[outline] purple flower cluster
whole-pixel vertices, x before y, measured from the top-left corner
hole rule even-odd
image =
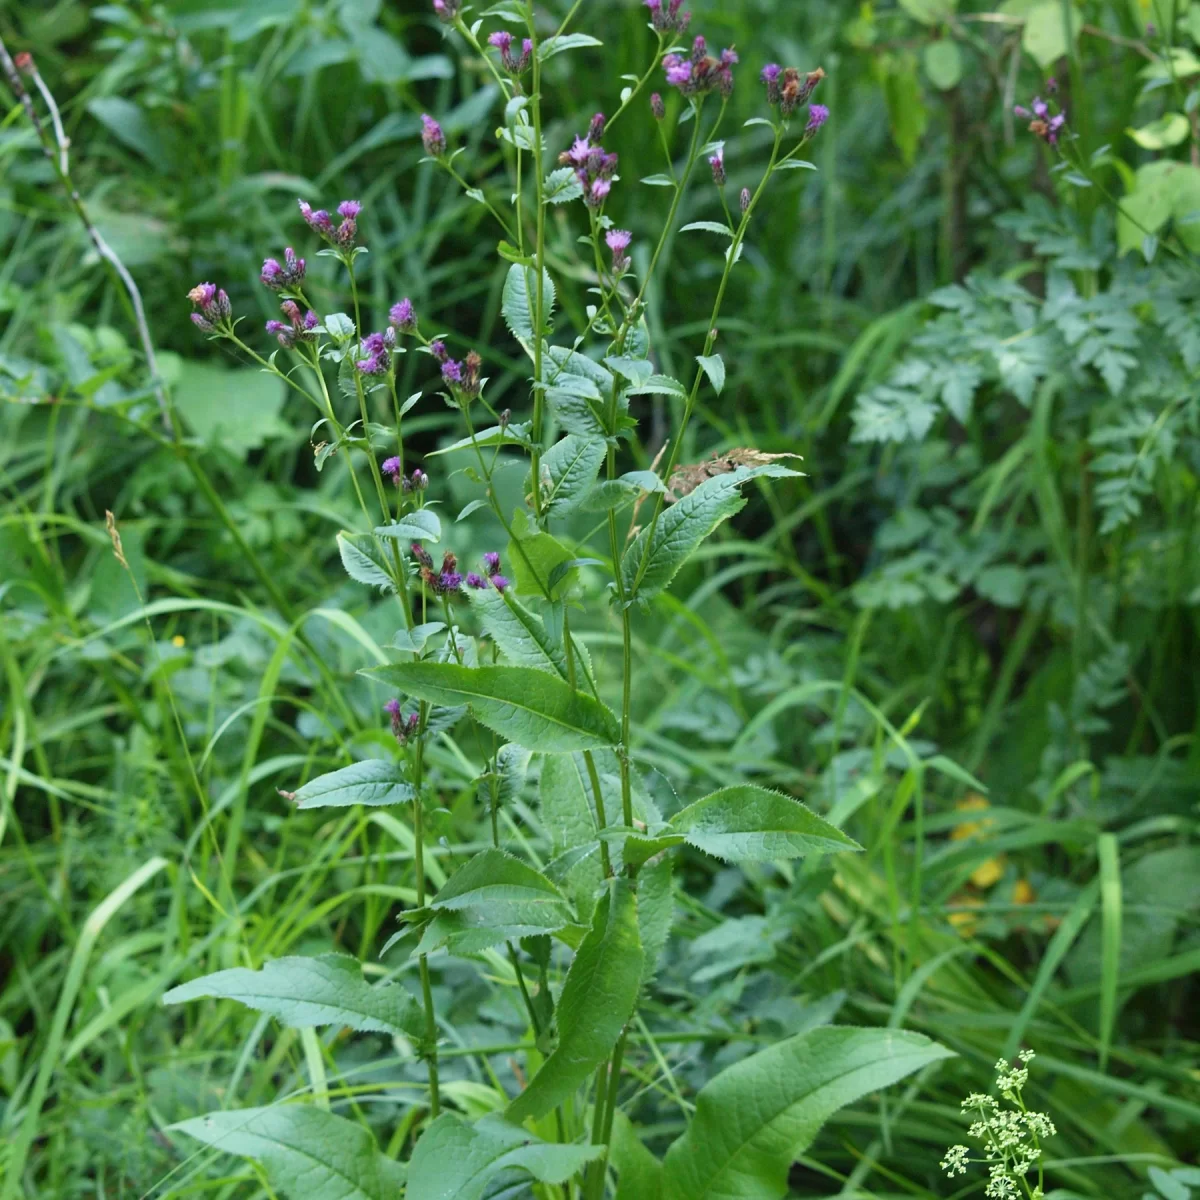
[[[1066,122],[1065,112],[1050,114],[1049,105],[1039,97],[1035,97],[1029,108],[1020,105],[1013,107],[1015,115],[1030,120],[1029,130],[1042,138],[1051,146],[1056,146],[1061,131]],[[1047,82],[1047,88],[1052,94],[1057,88],[1057,82],[1052,78]]]
[[[298,203],[303,218],[308,225],[324,239],[334,245],[344,249],[353,245],[357,235],[357,218],[363,209],[360,202],[352,200],[343,201],[338,207],[337,212],[342,219],[337,225],[327,210],[313,210],[310,204],[301,199]]]
[[[387,477],[406,494],[415,491],[422,491],[428,487],[429,479],[428,475],[418,468],[414,469],[409,477],[402,474],[402,461],[398,456],[386,458],[380,465],[381,473]]]
[[[768,64],[762,71],[760,76],[766,87],[768,103],[773,106],[779,105],[782,118],[789,119],[800,106],[804,104],[824,77],[824,72],[821,67],[804,74],[794,67],[783,68],[777,64]],[[817,128],[824,122],[818,121]]]
[[[460,0],[433,0],[432,6],[436,16],[445,24],[452,24],[457,17],[461,6]]]
[[[605,241],[612,255],[612,268],[614,276],[620,276],[628,269],[630,262],[627,252],[632,240],[632,233],[624,230],[612,229],[606,233]]]
[[[206,282],[197,285],[188,292],[188,298],[197,310],[191,313],[191,321],[201,330],[208,333],[215,332],[228,325],[232,314],[229,298],[224,289],[218,289],[214,283]]]
[[[401,484],[402,490],[406,493],[417,491],[423,491],[428,487],[429,479],[428,475],[419,468],[415,468],[412,472],[410,476],[401,480]]]
[[[691,16],[690,11],[680,14],[682,0],[668,0],[665,9],[662,0],[643,0],[650,12],[651,22],[655,30],[661,33],[674,33],[681,34],[686,32]]]
[[[304,280],[306,268],[305,260],[297,257],[292,247],[286,247],[283,265],[276,258],[268,258],[264,261],[260,275],[261,282],[271,290],[279,292],[290,290],[299,286]]]
[[[392,732],[402,746],[407,744],[410,739],[416,735],[419,727],[419,715],[415,713],[410,714],[406,719],[403,715],[400,699],[393,698],[384,704],[384,711],[390,716]]]
[[[389,314],[389,324],[400,333],[409,333],[417,331],[418,323],[413,304],[410,299],[405,298],[391,307]]]
[[[604,134],[605,120],[603,114],[596,114],[591,121],[588,134],[576,137],[570,149],[560,153],[559,163],[573,167],[583,191],[583,199],[589,208],[597,209],[601,207],[610,192],[618,161],[617,153],[607,153],[599,143]]]
[[[422,563],[420,575],[423,580],[436,595],[448,596],[460,593],[464,577],[458,572],[456,556],[448,551],[444,554],[440,568],[435,572],[432,565],[432,559],[422,547],[422,558],[417,559]],[[414,553],[418,547],[414,542]]]
[[[498,31],[491,34],[488,39],[489,44],[500,50],[502,64],[507,72],[515,77],[523,74],[529,67],[532,59],[533,47],[532,41],[526,37],[521,44],[521,53],[519,57],[512,55],[513,35],[505,31]]]
[[[479,395],[481,384],[480,371],[483,361],[476,351],[470,351],[462,362],[451,359],[442,340],[435,340],[429,344],[429,351],[441,365],[441,375],[443,380],[457,395],[467,398],[473,398]]]
[[[667,82],[678,89],[685,97],[700,96],[716,90],[726,99],[731,95],[734,84],[732,68],[739,61],[737,53],[731,48],[722,50],[718,58],[709,54],[705,39],[698,35],[694,41],[691,55],[687,58],[674,54],[664,56],[663,61]]]
[[[427,154],[434,158],[441,158],[445,153],[447,144],[444,131],[439,123],[427,114],[422,114],[422,143]]]
[[[492,551],[483,554],[484,575],[471,571],[466,577],[466,584],[470,589],[481,590],[487,588],[490,584],[503,593],[510,585],[509,580],[500,573],[501,562],[499,553]]]
[[[280,306],[283,313],[288,319],[287,323],[277,320],[268,321],[265,326],[266,332],[274,336],[284,349],[291,349],[298,341],[309,342],[316,339],[316,331],[320,323],[316,313],[310,309],[302,314],[298,305],[292,300],[285,300]]]
[[[360,348],[361,358],[355,360],[355,368],[364,376],[378,376],[386,374],[389,369],[391,361],[390,351],[394,347],[396,339],[395,329],[389,327],[385,332],[373,332],[361,341]]]

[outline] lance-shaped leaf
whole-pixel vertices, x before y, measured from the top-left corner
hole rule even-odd
[[[707,479],[692,491],[662,511],[657,521],[651,522],[639,533],[622,558],[622,573],[627,593],[635,593],[645,600],[666,588],[685,561],[718,526],[744,506],[745,500],[738,489],[742,484],[757,476],[790,476],[798,473],[777,464],[763,464],[755,467],[744,467]]]
[[[792,1162],[810,1146],[824,1121],[837,1110],[953,1053],[919,1034],[881,1029],[822,1027],[797,1035],[734,1064],[713,1078],[699,1091],[695,1115],[688,1129],[669,1149],[664,1162],[663,1200],[780,1200],[787,1193],[787,1175]]]
[[[260,1161],[273,1187],[292,1200],[395,1200],[405,1180],[405,1167],[380,1152],[369,1130],[360,1124],[311,1105],[293,1104],[258,1108],[218,1111],[171,1126],[207,1145],[227,1153]]]
[[[441,527],[439,518],[432,509],[422,508],[405,514],[398,521],[374,528],[377,536],[390,538],[409,543],[416,541],[439,541],[441,536]]]
[[[521,1170],[542,1183],[561,1184],[576,1174],[582,1167],[603,1153],[603,1146],[548,1144],[523,1129],[493,1117],[486,1117],[473,1126],[454,1113],[444,1113],[428,1127],[416,1145],[410,1162],[406,1200],[480,1200],[490,1179],[503,1170]]]
[[[510,741],[536,752],[559,753],[615,745],[619,740],[619,727],[612,712],[591,696],[574,691],[565,680],[533,668],[510,666],[463,667],[452,663],[416,662],[367,669],[362,673],[427,702],[449,706],[468,704],[477,720]]]
[[[559,931],[573,920],[570,905],[556,886],[536,869],[497,849],[488,849],[476,855],[447,881],[429,906],[434,914],[426,928],[419,952],[426,953],[447,942],[452,951],[474,953],[503,941]]]
[[[505,320],[514,336],[527,345],[532,342],[535,331],[537,278],[534,269],[514,263],[510,267],[502,292],[502,312]],[[543,270],[543,319],[549,321],[555,302],[555,288],[549,273]]]
[[[557,1010],[558,1044],[524,1091],[510,1105],[506,1116],[515,1123],[543,1116],[571,1096],[609,1054],[635,1007],[642,971],[643,953],[640,941],[636,897],[625,877],[610,881],[609,888],[596,907],[592,926],[579,948],[565,980]]]
[[[342,563],[348,575],[357,582],[387,591],[396,589],[388,565],[383,557],[379,544],[372,535],[340,532],[336,539]]]
[[[415,998],[399,984],[368,985],[357,960],[345,955],[329,954],[316,957],[289,956],[267,963],[260,969],[235,968],[215,972],[169,990],[162,999],[165,1004],[177,1004],[204,997],[231,999],[277,1018],[283,1025],[294,1028],[340,1025],[360,1031],[385,1032],[415,1038],[423,1037],[423,1017]]]
[[[841,831],[789,796],[753,785],[741,784],[721,789],[683,809],[669,822],[670,830],[683,836],[688,843],[705,852],[729,861],[762,861],[803,856],[807,854],[861,850],[861,846]]]
[[[412,785],[404,779],[401,765],[393,760],[364,760],[325,774],[305,784],[292,796],[298,808],[344,807],[359,804],[378,806],[410,802],[414,795]]]
[[[467,593],[472,607],[479,614],[483,627],[508,660],[514,665],[531,667],[566,677],[567,671],[565,654],[562,647],[552,641],[541,618],[523,606],[515,596],[488,587],[483,589],[468,589]]]
[[[565,515],[578,505],[593,482],[606,455],[607,445],[602,438],[585,436],[577,433],[570,433],[549,449],[541,460],[541,480],[545,515],[553,516]]]

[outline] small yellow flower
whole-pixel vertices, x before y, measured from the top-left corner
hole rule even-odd
[[[972,883],[978,888],[985,890],[991,888],[1003,877],[1005,860],[1003,854],[988,859],[981,863],[972,873],[970,877]]]
[[[1027,905],[1032,903],[1037,898],[1035,890],[1027,880],[1021,879],[1015,884],[1013,894],[1013,902],[1018,905]]]
[[[186,640],[183,635],[177,634],[171,639],[173,647],[182,648],[186,645]]]
[[[963,840],[976,836],[981,836],[995,824],[991,818],[984,818],[977,821],[966,821],[953,829],[950,834],[951,840]],[[956,804],[956,809],[965,812],[980,812],[989,808],[989,803],[985,797],[973,792],[968,794]]]
[[[981,908],[984,904],[981,898],[963,893],[951,898],[949,903],[952,910],[947,915],[947,919],[962,937],[969,938],[974,934],[978,926],[978,917],[976,913],[968,910]]]

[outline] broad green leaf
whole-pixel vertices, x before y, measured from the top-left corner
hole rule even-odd
[[[440,520],[432,509],[422,508],[403,515],[398,521],[377,527],[374,531],[376,535],[406,542],[430,540],[436,542],[440,540],[441,534]]]
[[[891,134],[905,162],[909,164],[913,162],[929,118],[928,110],[925,104],[915,56],[908,52],[886,56],[881,59],[881,67],[884,71],[883,86]]]
[[[649,360],[622,356],[608,356],[604,361],[606,366],[636,386],[644,382],[654,374],[653,365]]]
[[[393,760],[365,760],[330,772],[306,783],[293,796],[298,808],[344,807],[357,804],[376,806],[404,803],[410,801],[414,794],[411,784],[406,781],[399,763]]]
[[[572,49],[597,47],[602,46],[603,42],[590,35],[579,33],[572,33],[555,36],[546,39],[539,44],[537,53],[540,61],[544,61],[557,54]]]
[[[281,414],[286,392],[279,379],[254,367],[228,369],[213,361],[186,361],[173,388],[173,404],[188,428],[207,444],[215,444],[241,458],[273,439],[292,436]]]
[[[480,1200],[490,1178],[502,1171],[520,1169],[541,1183],[563,1184],[604,1151],[602,1146],[548,1144],[525,1130],[494,1117],[485,1117],[473,1127],[456,1114],[444,1113],[427,1128],[414,1149],[410,1163],[406,1200]]]
[[[565,654],[562,647],[553,643],[541,617],[526,609],[509,591],[502,593],[491,587],[483,589],[468,589],[467,594],[472,607],[479,615],[484,629],[512,665],[531,667],[566,677],[567,671]]]
[[[1022,47],[1042,69],[1046,69],[1068,53],[1071,44],[1078,38],[1083,22],[1083,16],[1074,4],[1064,4],[1057,0],[1045,0],[1031,9],[1026,18],[1022,36]]]
[[[657,968],[659,958],[666,944],[675,913],[675,903],[672,872],[674,859],[665,855],[660,861],[640,871],[638,878],[638,910],[639,934],[643,952],[641,983],[646,984],[652,979]]]
[[[590,911],[593,896],[602,883],[602,875],[597,842],[597,825],[589,781],[580,755],[544,755],[539,782],[540,814],[543,826],[550,837],[555,860],[547,866],[547,871],[572,897],[584,920]]]
[[[446,628],[445,622],[436,621],[419,624],[415,626],[410,630],[402,628],[397,631],[390,644],[391,648],[406,651],[417,654],[421,653],[429,639]]]
[[[1188,138],[1190,129],[1187,117],[1180,112],[1169,112],[1148,124],[1136,129],[1130,128],[1126,132],[1141,147],[1148,150],[1160,150],[1178,145]]]
[[[388,591],[394,590],[395,586],[378,543],[372,535],[338,532],[336,541],[343,566],[349,576],[357,582]]]
[[[286,1026],[296,1028],[339,1025],[360,1031],[385,1032],[418,1039],[422,1037],[424,1025],[422,1010],[409,992],[397,983],[372,986],[364,980],[359,962],[348,955],[330,954],[314,957],[288,956],[268,963],[258,970],[239,968],[218,971],[169,990],[162,998],[165,1004],[177,1004],[204,997],[230,999],[272,1016]]]
[[[687,391],[683,384],[674,378],[659,374],[654,374],[635,387],[628,389],[628,395],[663,394],[686,399]]]
[[[761,861],[861,849],[856,842],[797,801],[783,794],[747,783],[723,788],[685,808],[671,819],[669,829],[684,836],[688,843],[709,854],[730,861]]]
[[[663,510],[656,522],[648,523],[627,550],[622,561],[622,571],[627,594],[636,594],[646,600],[666,588],[685,561],[720,524],[742,508],[746,501],[739,490],[741,484],[757,476],[792,476],[798,473],[775,463],[752,467],[741,467],[732,472],[707,479],[691,492]]]
[[[615,1111],[611,1149],[611,1158],[618,1177],[615,1200],[647,1200],[661,1195],[663,1167],[661,1163],[641,1141],[633,1124],[620,1108]]]
[[[273,1187],[292,1200],[396,1200],[405,1180],[405,1167],[381,1153],[367,1127],[312,1105],[288,1104],[257,1108],[218,1111],[168,1127],[224,1152],[261,1162]]]
[[[787,1173],[793,1161],[809,1147],[824,1122],[837,1110],[953,1053],[919,1034],[880,1029],[822,1027],[797,1035],[738,1062],[709,1081],[698,1094],[696,1112],[688,1130],[670,1146],[664,1161],[663,1200],[780,1200],[787,1192]]]
[[[451,949],[464,953],[475,952],[507,940],[556,932],[572,922],[573,916],[566,898],[543,874],[498,849],[488,849],[474,856],[445,883],[429,906],[435,915],[428,926],[419,952],[426,953],[447,941]]]
[[[725,366],[720,353],[706,356],[697,356],[696,360],[704,371],[714,389],[718,395],[722,392],[725,384],[726,376]]]
[[[557,1045],[522,1093],[510,1104],[506,1116],[515,1123],[545,1115],[572,1095],[610,1053],[635,1007],[641,977],[643,954],[639,935],[636,897],[627,878],[613,879],[595,910],[592,926],[579,948],[569,970],[557,1008]]]
[[[923,54],[923,64],[925,72],[931,83],[940,90],[945,91],[955,88],[962,79],[963,71],[962,55],[957,42],[949,38],[944,38],[929,43],[925,48]]]
[[[1170,160],[1161,160],[1144,165],[1137,171],[1133,190],[1119,201],[1117,221],[1118,244],[1122,254],[1130,250],[1141,250],[1144,236],[1158,234],[1170,219],[1176,204],[1176,195],[1184,165]]]
[[[512,539],[507,546],[505,559],[517,591],[524,595],[544,596],[548,590],[552,599],[557,598],[574,577],[573,571],[552,585],[550,581],[556,569],[576,556],[556,538],[530,524],[523,510],[518,510],[511,525]]]
[[[578,179],[576,170],[572,167],[566,166],[550,171],[544,182],[544,196],[547,203],[558,204],[573,201],[580,198],[583,194],[582,186]]]
[[[541,482],[544,511],[547,516],[563,516],[578,506],[597,474],[607,454],[607,444],[603,439],[572,433],[557,442],[541,459]]]
[[[510,666],[463,667],[455,663],[413,662],[368,669],[362,672],[405,693],[434,704],[449,706],[468,704],[477,720],[507,739],[534,751],[557,753],[615,745],[621,735],[613,713],[589,695],[573,691],[566,681],[534,668]]]
[[[535,332],[536,302],[536,279],[533,269],[515,263],[510,266],[503,289],[502,298],[502,312],[505,320],[514,336],[528,346],[533,340]],[[555,288],[549,273],[543,269],[543,319],[548,322],[552,313],[555,301]]]

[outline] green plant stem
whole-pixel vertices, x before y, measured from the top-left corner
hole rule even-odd
[[[544,287],[545,265],[545,181],[543,156],[541,97],[541,67],[533,0],[528,0],[527,23],[533,45],[532,64],[532,95],[529,103],[532,110],[534,134],[533,154],[535,178],[536,238],[534,257],[535,285],[535,306],[533,338],[534,378],[531,466],[531,493],[535,519],[542,521],[540,474],[540,448],[544,425],[543,347],[545,327],[545,302]]]
[[[414,861],[417,908],[424,908],[426,903],[426,883],[424,861],[423,801],[422,792],[424,757],[423,753],[428,717],[428,704],[421,701],[413,767],[415,793],[413,803]],[[436,1119],[440,1111],[437,1034],[437,1025],[427,956],[422,954],[417,956],[425,1021],[425,1040],[424,1053],[428,1066],[431,1117]]]

